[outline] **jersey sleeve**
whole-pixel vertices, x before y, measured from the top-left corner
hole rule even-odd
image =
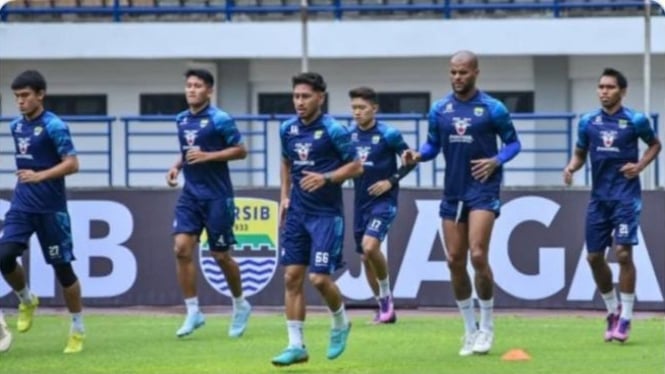
[[[329,135],[335,148],[339,154],[342,161],[345,162],[349,162],[354,160],[357,158],[357,154],[356,150],[352,145],[351,138],[351,134],[347,127],[343,126],[335,122],[328,126]]]
[[[648,119],[645,115],[638,115],[634,120],[634,125],[636,133],[640,139],[647,144],[651,144],[656,137],[656,135]]]
[[[404,140],[401,132],[397,128],[388,127],[384,134],[385,139],[388,145],[393,149],[396,154],[401,155],[405,150],[410,149],[408,145]]]
[[[518,141],[518,137],[511,117],[509,112],[503,103],[496,101],[491,108],[491,115],[494,127],[498,135],[504,144],[510,144]]]
[[[287,140],[287,132],[289,127],[289,123],[288,121],[281,124],[279,134],[280,138],[281,154],[283,159],[288,159]]]
[[[216,113],[213,118],[213,122],[216,131],[222,135],[227,146],[235,146],[243,143],[244,140],[236,125],[235,121],[232,117],[227,114],[223,113]]]
[[[588,123],[588,117],[584,115],[580,120],[578,124],[577,137],[576,147],[580,149],[587,150],[589,147],[589,139],[587,131]]]
[[[53,119],[47,123],[45,127],[48,135],[56,147],[58,154],[63,157],[76,155],[76,151],[72,139],[68,125],[60,119]]]

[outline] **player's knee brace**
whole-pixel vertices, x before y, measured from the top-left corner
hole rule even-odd
[[[54,265],[54,270],[57,278],[59,282],[63,288],[67,288],[73,285],[78,279],[74,272],[72,267],[70,263],[65,263],[67,264],[62,264]]]
[[[0,245],[0,272],[3,274],[9,274],[14,272],[17,266],[16,260],[22,253],[25,248],[23,245],[16,243],[4,243]]]

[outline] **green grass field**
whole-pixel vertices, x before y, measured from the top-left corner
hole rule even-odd
[[[81,373],[157,373],[161,374],[228,373],[469,373],[487,374],[496,373],[553,373],[572,374],[617,373],[662,374],[665,369],[665,329],[663,317],[635,320],[630,342],[624,344],[602,342],[603,317],[535,317],[497,316],[495,345],[491,353],[485,356],[459,357],[461,320],[449,314],[440,316],[402,316],[396,325],[374,326],[366,324],[370,312],[365,315],[353,314],[354,325],[346,351],[338,360],[330,361],[325,358],[330,321],[326,316],[317,313],[308,319],[305,330],[305,338],[310,354],[310,363],[283,368],[271,367],[270,358],[284,348],[287,340],[284,318],[275,314],[254,316],[244,337],[235,341],[227,337],[228,316],[208,314],[206,325],[191,336],[179,340],[173,336],[183,317],[175,315],[86,315],[87,338],[84,352],[77,355],[62,355],[69,324],[68,318],[63,315],[38,315],[29,333],[19,334],[14,330],[15,316],[9,316],[8,321],[14,333],[14,343],[10,351],[0,355],[0,374]],[[522,348],[533,357],[528,362],[504,362],[500,356],[511,348]]]

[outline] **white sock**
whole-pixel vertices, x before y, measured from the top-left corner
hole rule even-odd
[[[331,309],[332,315],[332,328],[335,329],[343,329],[347,327],[349,323],[345,310],[344,305],[343,303],[337,311],[332,311]]]
[[[381,306],[380,301],[380,296],[375,296],[375,299],[380,310]]]
[[[603,299],[609,314],[616,314],[618,309],[618,302],[615,289],[613,288],[610,292],[606,293],[601,293],[601,295]]]
[[[84,333],[85,329],[84,328],[82,313],[78,312],[79,313],[73,313],[71,314],[72,318],[72,330],[80,333]]]
[[[389,277],[387,277],[383,280],[378,280],[380,290],[379,291],[379,298],[383,298],[387,296],[391,296],[390,288],[390,284]]]
[[[242,306],[245,300],[244,295],[242,295],[238,297],[233,297],[232,300],[233,304],[233,308],[235,309],[240,306]]]
[[[199,304],[198,297],[191,297],[193,298],[189,298],[185,299],[185,303],[187,311],[187,315],[192,314],[199,312]]]
[[[464,300],[456,300],[459,309],[464,321],[465,329],[466,334],[470,334],[475,332],[477,330],[472,297]]]
[[[287,327],[289,342],[289,347],[294,347],[301,348],[304,346],[303,327],[303,321],[287,320]]]
[[[30,291],[28,286],[26,285],[24,289],[19,291],[15,291],[15,293],[23,304],[30,305],[32,304],[32,295]]]
[[[488,300],[477,299],[479,303],[480,309],[480,329],[486,331],[493,331],[493,319],[492,315],[493,309],[493,297]]]
[[[630,294],[626,293],[620,293],[620,297],[622,306],[620,318],[623,319],[628,320],[632,319],[635,296],[634,292]]]

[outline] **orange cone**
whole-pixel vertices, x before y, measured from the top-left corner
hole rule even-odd
[[[531,356],[522,349],[511,349],[502,356],[502,360],[505,361],[527,361],[531,360]]]

